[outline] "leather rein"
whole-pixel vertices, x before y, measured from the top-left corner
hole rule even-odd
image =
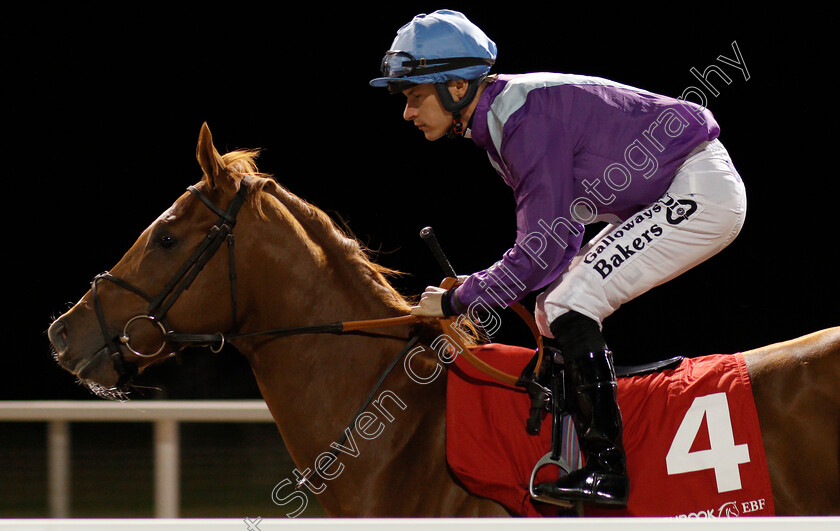
[[[150,358],[161,354],[168,343],[176,345],[176,351],[180,351],[183,345],[208,345],[213,353],[219,353],[228,340],[263,335],[281,337],[306,334],[337,334],[419,323],[425,319],[411,314],[391,318],[336,322],[322,325],[289,327],[249,333],[237,333],[237,297],[233,231],[238,214],[245,201],[251,179],[246,177],[241,182],[239,190],[225,211],[220,208],[194,186],[190,186],[186,189],[217,215],[218,219],[205,238],[161,290],[153,296],[136,286],[107,272],[102,273],[93,278],[91,290],[95,312],[106,346],[97,353],[110,356],[123,384],[137,373],[136,365],[125,360],[120,345],[139,357]],[[188,289],[197,276],[224,243],[228,245],[228,261],[232,324],[231,331],[226,333],[204,334],[179,333],[171,330],[166,321],[166,314],[182,293]],[[140,297],[149,303],[146,313],[133,317],[126,322],[121,333],[117,335],[109,331],[97,288],[101,281],[108,281]],[[458,332],[447,336],[459,345],[460,354],[478,369],[500,382],[511,386],[526,387],[538,373],[543,359],[542,337],[530,313],[517,302],[510,307],[527,323],[537,343],[538,359],[532,375],[528,377],[511,375],[493,367],[474,355]],[[137,321],[147,321],[160,327],[162,338],[160,349],[152,353],[142,352],[132,347],[129,327]],[[417,340],[416,336],[410,340],[379,380],[384,379],[397,362]],[[442,327],[447,324],[454,324],[458,317],[440,318]],[[450,287],[458,280],[448,277],[441,286]]]

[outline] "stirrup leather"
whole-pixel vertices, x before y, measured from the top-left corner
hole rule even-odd
[[[575,507],[573,502],[543,495],[536,492],[535,480],[538,472],[542,467],[549,465],[556,466],[567,475],[572,471],[570,465],[562,455],[563,427],[563,420],[565,416],[565,390],[564,373],[558,350],[544,346],[545,352],[544,359],[549,360],[550,372],[550,390],[549,399],[552,412],[552,434],[550,451],[543,456],[535,465],[532,471],[529,482],[529,494],[533,500],[569,509]],[[528,420],[529,434],[539,434],[539,417],[535,418],[535,409],[537,397],[532,394],[532,406],[531,415]],[[537,428],[532,432],[535,422]]]

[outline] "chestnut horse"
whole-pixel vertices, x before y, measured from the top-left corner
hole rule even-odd
[[[226,340],[248,359],[264,399],[300,472],[299,484],[311,480],[312,467],[335,479],[308,483],[327,512],[334,516],[509,516],[500,504],[468,493],[448,471],[445,456],[445,380],[439,377],[420,386],[403,371],[386,371],[405,353],[409,340],[420,335],[425,343],[440,332],[440,322],[397,321],[375,333],[335,334],[335,326],[313,326],[350,320],[374,320],[407,316],[410,304],[387,282],[388,271],[372,262],[354,238],[347,237],[324,213],[257,172],[252,151],[236,151],[220,156],[205,123],[198,138],[197,159],[205,175],[154,221],[110,272],[97,277],[85,297],[52,324],[48,332],[58,363],[99,394],[120,398],[133,369],[140,370],[168,357],[185,343],[204,343],[217,350]],[[840,514],[840,391],[840,328],[834,328],[745,353],[756,401],[778,514]],[[413,369],[431,374],[439,365],[436,350],[429,348],[411,360]],[[354,417],[356,433],[364,436],[336,442]],[[372,404],[381,415],[356,416],[361,404]],[[355,458],[338,461],[328,453],[338,446]]]

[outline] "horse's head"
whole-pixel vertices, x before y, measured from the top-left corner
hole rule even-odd
[[[223,156],[216,152],[208,126],[204,124],[199,135],[197,158],[204,173],[201,181],[186,192],[148,227],[111,271],[97,276],[90,289],[78,303],[52,323],[48,331],[57,362],[94,391],[105,396],[122,396],[128,381],[134,373],[177,352],[178,338],[172,331],[188,331],[197,335],[207,334],[207,343],[216,347],[221,346],[213,334],[236,328],[235,277],[230,238],[240,207],[245,199],[249,173],[254,173],[253,153],[236,152]]]

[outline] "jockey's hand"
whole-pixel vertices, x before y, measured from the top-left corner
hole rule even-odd
[[[410,314],[421,317],[444,317],[441,300],[447,290],[434,286],[428,286],[421,296],[419,304],[410,309]]]

